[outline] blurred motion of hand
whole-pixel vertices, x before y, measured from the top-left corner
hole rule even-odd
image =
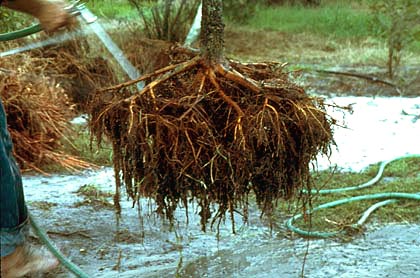
[[[62,27],[74,25],[76,21],[74,17],[68,13],[69,12],[64,8],[69,5],[62,1],[48,1],[44,0],[46,1],[41,1],[40,8],[35,12],[34,16],[36,16],[40,22],[44,30],[48,33],[56,31]]]
[[[75,18],[71,15],[67,9],[64,9],[70,5],[62,0],[16,0],[12,1],[5,1],[4,6],[11,9],[29,14],[39,19],[41,25],[46,32],[49,33],[56,31],[62,27],[74,25],[76,22]]]

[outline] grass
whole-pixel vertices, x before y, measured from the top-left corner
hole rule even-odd
[[[376,35],[371,24],[373,17],[371,13],[366,9],[344,1],[329,1],[331,2],[315,8],[309,8],[302,6],[296,6],[288,5],[267,7],[262,5],[257,6],[256,11],[246,24],[247,28],[259,30],[266,30],[277,31],[296,34],[299,33],[310,33],[325,36],[331,36],[337,38],[363,38]],[[86,4],[89,9],[96,15],[110,19],[140,20],[139,15],[135,8],[126,1],[119,0],[115,1],[109,0],[104,0],[100,1],[90,0]],[[142,7],[147,14],[150,4],[146,3]]]
[[[74,193],[77,193],[77,195],[81,196],[85,199],[84,200],[75,204],[75,208],[76,207],[87,205],[93,206],[98,209],[99,208],[107,208],[112,209],[114,206],[111,201],[114,194],[112,193],[103,191],[97,188],[97,186],[92,184],[86,184],[82,186]]]
[[[351,65],[379,65],[385,68],[388,57],[388,50],[386,38],[381,37],[374,20],[374,16],[368,7],[358,4],[354,1],[328,1],[321,6],[314,8],[287,5],[270,7],[258,6],[256,11],[249,19],[245,25],[227,21],[228,33],[226,37],[228,54],[236,59],[244,59],[249,61],[266,60],[287,61],[293,63],[316,63],[328,66],[340,64]],[[410,65],[420,63],[420,41],[413,41],[404,50],[401,65]],[[231,46],[230,34],[241,37],[241,44]]]
[[[257,11],[253,17],[248,21],[247,27],[254,29],[277,31],[296,34],[297,33],[306,33],[317,34],[322,36],[331,37],[342,39],[349,38],[353,39],[358,38],[362,38],[375,35],[371,25],[373,17],[366,9],[356,9],[349,4],[333,3],[314,8],[308,8],[301,6],[291,6],[287,5],[274,7],[269,7],[259,6]]]
[[[68,140],[64,140],[63,145],[63,151],[67,153],[75,155],[86,161],[97,165],[104,166],[112,166],[112,148],[110,144],[105,141],[101,143],[101,146],[98,146],[96,140],[90,141],[90,134],[87,127],[84,125],[75,125],[72,133],[68,135],[68,139],[72,142],[69,144]]]
[[[121,20],[132,20],[138,17],[138,13],[135,8],[127,1],[119,0],[104,0],[98,1],[94,0],[86,1],[86,5],[92,13],[100,17],[108,19]]]
[[[333,1],[329,1],[333,3],[326,4],[316,8],[309,8],[302,6],[297,6],[287,5],[266,7],[268,6],[258,5],[254,14],[245,25],[248,28],[259,30],[265,30],[278,31],[295,34],[300,33],[309,33],[338,38],[363,38],[376,35],[372,27],[373,15],[366,9],[353,6],[347,2]],[[139,15],[135,8],[126,1],[119,0],[117,1],[107,0],[97,1],[91,0],[86,3],[87,7],[96,15],[110,19],[140,20]],[[150,4],[146,4],[141,8],[145,9],[146,13]]]
[[[361,190],[342,193],[319,195],[314,194],[312,197],[312,207],[316,207],[322,204],[340,199],[361,195],[378,193],[391,192],[420,193],[420,158],[406,158],[406,159],[395,161],[388,165],[384,173],[384,178],[378,183],[370,187]],[[349,203],[345,205],[333,208],[318,211],[312,215],[310,221],[301,219],[296,221],[295,225],[301,228],[319,231],[333,231],[345,229],[356,223],[359,219],[362,213],[372,205],[378,201],[373,200],[371,201]],[[343,172],[333,173],[330,171],[324,171],[314,174],[315,188],[319,189],[332,188],[339,188],[357,185],[366,182],[376,176],[379,166],[379,164],[367,168],[366,170],[360,173]],[[420,207],[417,200],[401,200],[394,204],[388,205],[377,210],[370,218],[370,222],[379,223],[390,223],[395,222],[412,223],[420,221]],[[278,215],[295,210],[298,214],[303,211],[295,204],[290,209],[284,204],[279,207]]]
[[[15,31],[19,29],[25,28],[34,24],[34,18],[26,14],[14,11],[9,9],[3,8],[0,5],[0,33],[3,33]]]

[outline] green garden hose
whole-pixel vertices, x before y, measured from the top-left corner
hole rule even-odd
[[[8,41],[22,38],[39,32],[43,30],[43,28],[40,23],[38,23],[31,26],[19,30],[6,33],[0,34],[0,42],[3,41]],[[79,0],[76,0],[67,7],[65,7],[65,10],[72,16],[76,16],[80,15],[81,10],[85,8],[84,4],[79,4]],[[94,18],[89,18],[89,20],[93,19]],[[88,19],[85,20],[88,21]]]
[[[61,264],[78,277],[81,278],[89,278],[89,276],[82,271],[78,266],[74,264],[61,253],[52,242],[46,233],[37,223],[33,216],[29,215],[31,226],[33,227],[34,231],[40,239],[46,246],[55,257],[59,260]],[[27,36],[34,34],[43,30],[40,24],[36,24],[31,26],[17,31],[1,34],[0,35],[0,41],[6,41],[18,39]]]
[[[46,233],[37,223],[33,216],[29,214],[30,222],[37,236],[39,237],[43,244],[45,244],[48,249],[60,262],[62,265],[79,278],[89,278],[89,276],[82,271],[78,266],[74,264],[62,254],[52,242],[51,240]]]
[[[20,30],[7,33],[0,34],[0,41],[8,41],[17,39],[37,33],[43,30],[41,25],[39,24],[35,24],[31,26]]]
[[[356,229],[361,227],[373,211],[382,206],[396,202],[400,199],[407,199],[420,201],[420,193],[411,193],[389,192],[387,193],[380,193],[364,195],[342,199],[326,203],[325,203],[307,211],[306,214],[310,215],[319,210],[330,208],[349,203],[358,201],[380,199],[378,200],[385,200],[375,204],[365,211],[359,221],[351,227]],[[395,158],[381,163],[377,175],[372,179],[365,183],[355,186],[334,189],[312,190],[310,194],[327,194],[357,190],[369,187],[379,182],[383,175],[385,167],[391,162],[407,158],[420,157],[420,155],[414,154],[416,155],[408,155]],[[303,214],[298,214],[287,220],[286,227],[290,230],[302,236],[309,237],[326,238],[338,235],[342,231],[332,232],[310,231],[301,229],[293,225],[293,222],[303,216]]]

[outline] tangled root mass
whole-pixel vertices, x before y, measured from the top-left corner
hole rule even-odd
[[[92,117],[91,126],[93,133],[100,139],[105,134],[113,144],[117,189],[123,184],[129,196],[136,202],[141,197],[149,197],[155,200],[158,212],[170,220],[174,220],[174,212],[180,202],[186,207],[194,198],[199,204],[202,227],[204,231],[210,220],[222,219],[227,212],[232,216],[234,211],[243,210],[246,217],[248,194],[255,193],[257,204],[264,214],[270,215],[277,200],[298,195],[302,188],[310,189],[310,164],[320,152],[328,155],[333,142],[331,127],[333,120],[326,113],[322,99],[307,95],[303,89],[289,81],[280,64],[274,63],[244,64],[228,60],[223,64],[209,65],[199,56],[193,57],[182,52],[178,55],[174,53],[172,64],[142,77],[148,84],[142,91],[130,94],[128,88],[131,83],[123,84],[98,92],[91,109]],[[212,204],[216,204],[216,210],[212,211]]]

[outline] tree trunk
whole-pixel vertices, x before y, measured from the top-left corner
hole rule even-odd
[[[201,33],[201,52],[206,62],[210,65],[222,62],[224,51],[224,37],[223,10],[223,0],[203,0],[202,12]]]
[[[392,46],[389,46],[388,51],[388,60],[387,64],[388,68],[388,77],[391,79],[393,79],[394,72],[393,71],[394,65],[393,67],[394,53]]]

